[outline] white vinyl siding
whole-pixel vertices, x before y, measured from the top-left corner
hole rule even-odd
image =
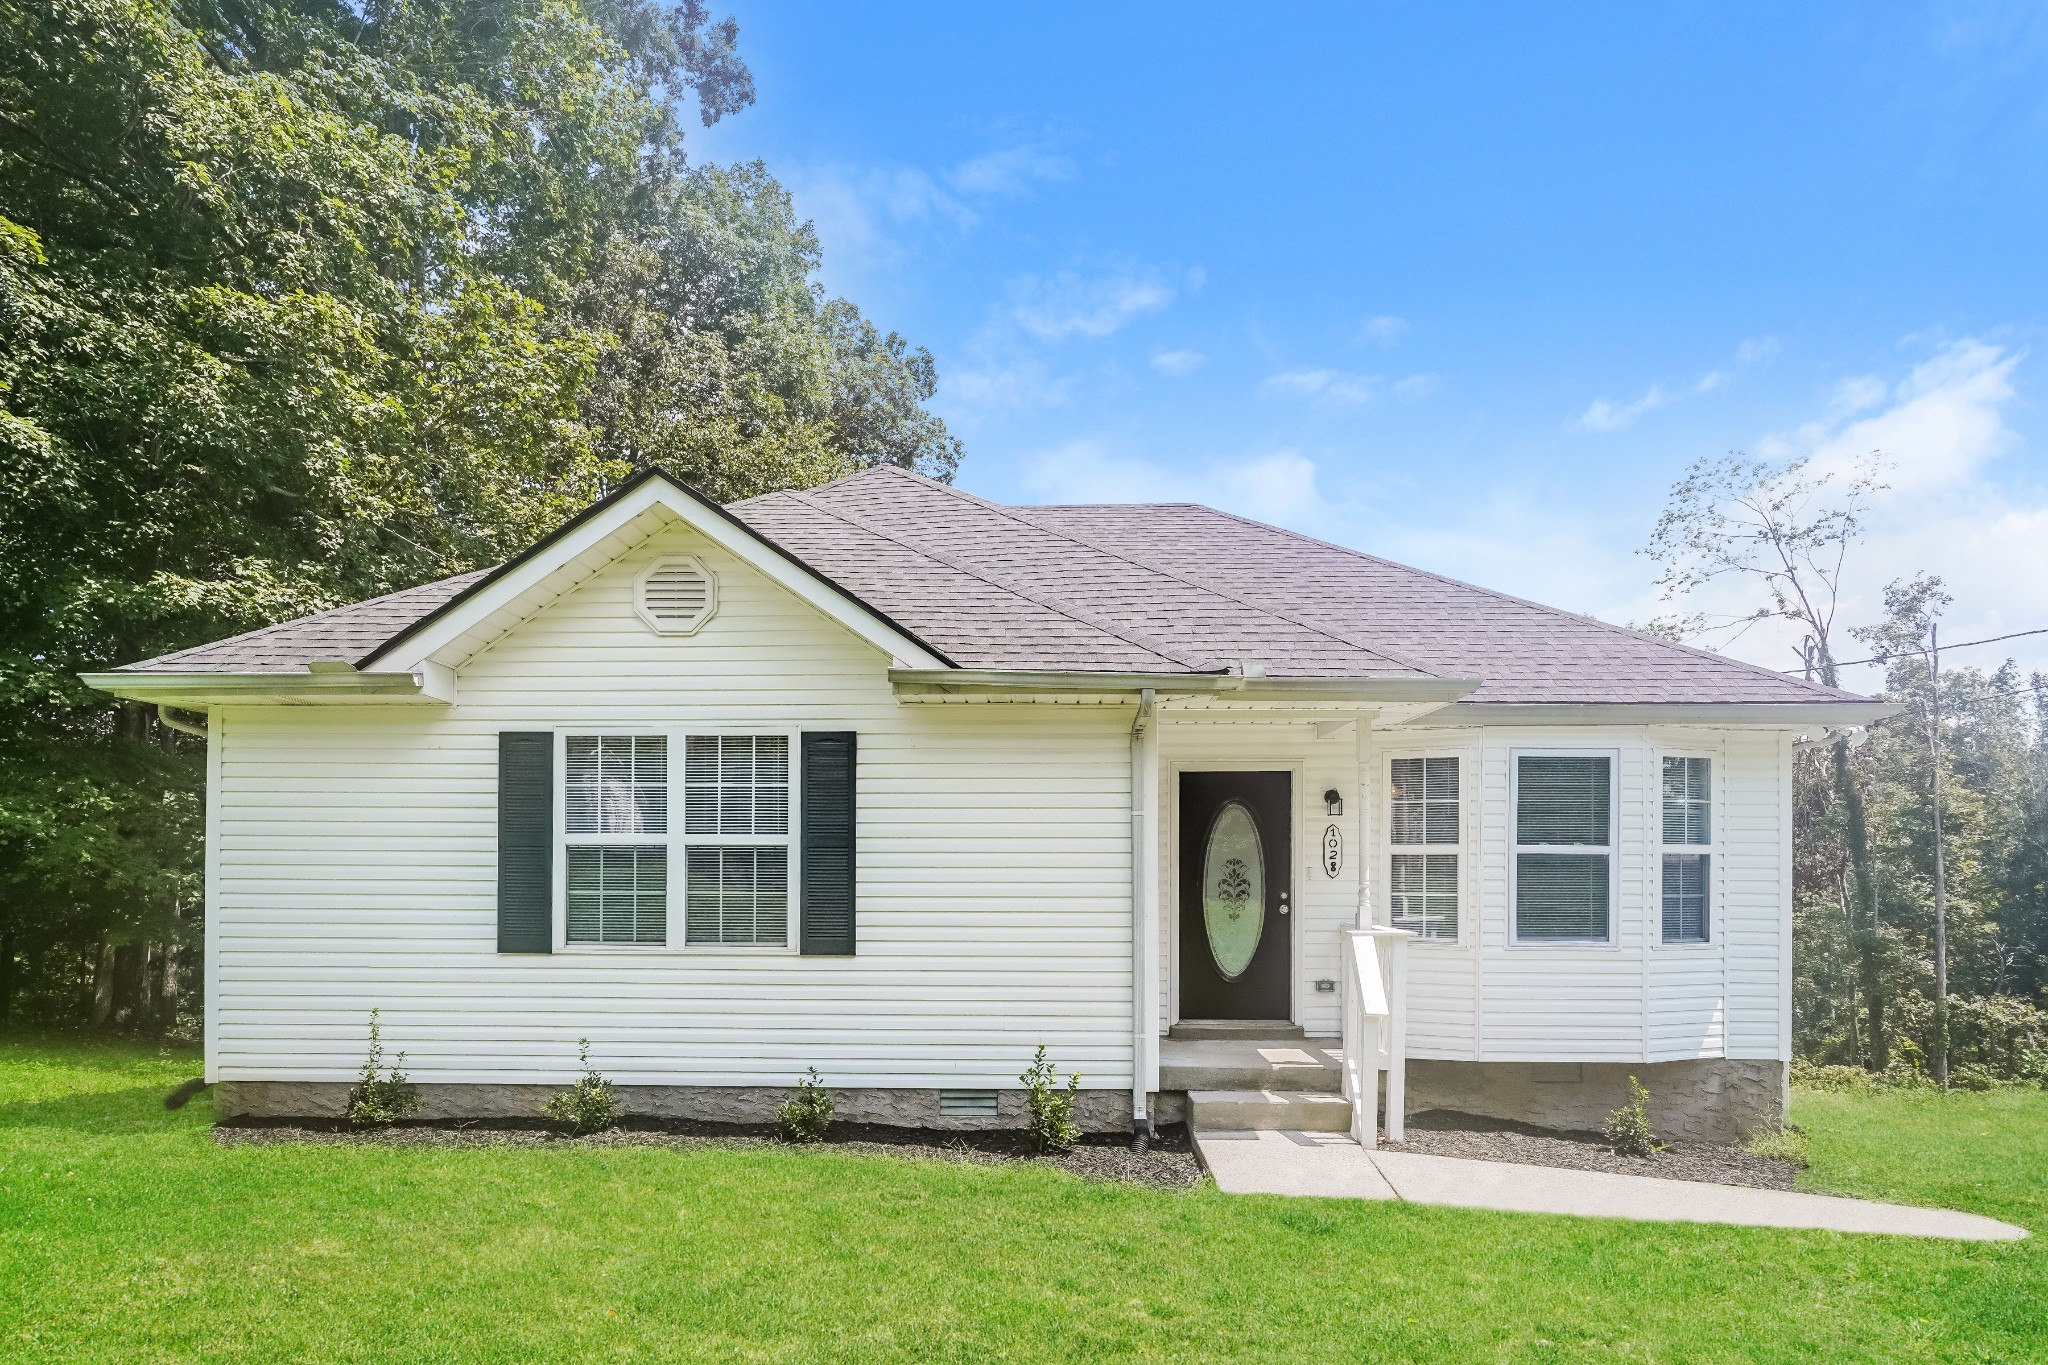
[[[219,1078],[348,1081],[360,1070],[369,1008],[381,1007],[386,1043],[420,1082],[565,1084],[577,1074],[577,1038],[591,1039],[592,1061],[618,1084],[786,1087],[812,1065],[835,1087],[1013,1088],[1039,1042],[1088,1088],[1129,1090],[1131,1057],[1130,708],[904,706],[889,689],[887,657],[702,538],[679,528],[657,531],[458,668],[456,706],[221,707],[218,874],[215,887],[211,1055]],[[808,729],[858,731],[858,954],[848,957],[687,946],[682,788],[688,734],[796,734]],[[669,834],[603,836],[599,844],[667,843],[668,943],[524,956],[496,952],[497,734],[504,730],[668,737]],[[720,609],[693,635],[656,635],[635,612],[635,580],[651,561],[693,555],[717,575]],[[716,836],[743,847],[776,842],[752,833]]]
[[[1615,882],[1615,758],[1614,754],[1519,752],[1514,755],[1513,842],[1514,932],[1517,943],[1612,941]]]

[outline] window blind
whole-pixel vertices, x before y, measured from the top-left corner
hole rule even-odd
[[[657,844],[622,846],[573,846],[567,849],[566,882],[566,937],[569,942],[662,944],[666,942],[667,847]]]
[[[1708,937],[1709,871],[1710,855],[1694,853],[1666,853],[1663,858],[1662,877],[1662,904],[1663,938],[1666,943],[1706,942]]]
[[[1612,928],[1612,758],[1604,755],[1523,755],[1516,757],[1515,855],[1516,889],[1515,895],[1516,937],[1524,941],[1608,941]]]

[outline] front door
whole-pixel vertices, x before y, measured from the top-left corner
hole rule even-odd
[[[1185,1019],[1290,1020],[1291,774],[1284,772],[1183,772],[1179,779],[1180,847],[1180,1016]]]

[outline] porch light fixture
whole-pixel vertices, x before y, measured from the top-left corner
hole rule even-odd
[[[1328,816],[1341,816],[1343,812],[1343,801],[1340,792],[1333,788],[1325,791],[1323,796]]]

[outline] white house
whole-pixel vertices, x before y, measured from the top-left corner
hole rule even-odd
[[[821,1070],[847,1118],[941,1126],[1014,1126],[1022,1071],[1037,1046],[1083,1077],[1086,1122],[1100,1129],[1184,1118],[1240,1126],[1348,1127],[1372,1141],[1375,1087],[1355,1079],[1340,1102],[1336,1038],[1387,1072],[1388,1119],[1437,1106],[1574,1128],[1596,1125],[1636,1074],[1669,1132],[1723,1137],[1780,1115],[1790,1052],[1792,761],[1796,744],[1890,712],[1861,698],[1193,505],[1006,507],[886,466],[819,488],[716,507],[659,473],[640,476],[510,563],[89,677],[106,691],[203,716],[208,745],[205,1067],[228,1113],[333,1114],[361,1063],[371,1007],[436,1114],[528,1113],[575,1074],[579,1038],[638,1111],[715,1119],[759,1120],[807,1066]]]

